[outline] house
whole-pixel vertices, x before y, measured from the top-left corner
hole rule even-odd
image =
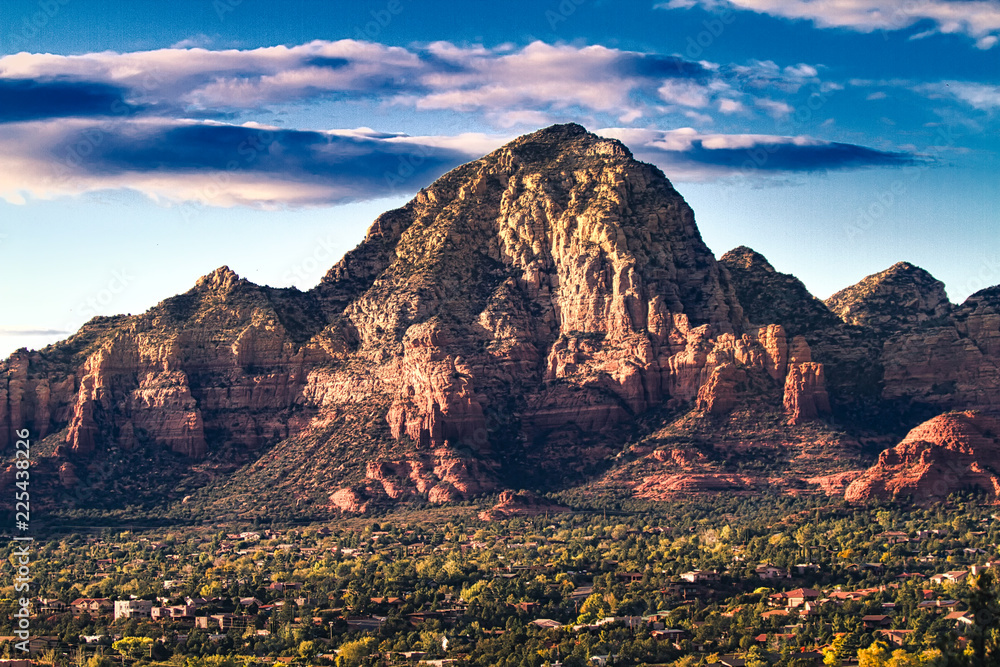
[[[405,651],[398,654],[407,660],[421,660],[427,653],[423,651]]]
[[[803,606],[807,602],[815,601],[821,597],[821,592],[815,589],[799,588],[782,594],[786,602],[786,606],[790,608],[795,608]]]
[[[396,607],[403,605],[403,600],[398,597],[371,597],[370,600],[373,604],[380,605],[386,605]]]
[[[954,622],[956,626],[960,628],[966,626],[974,625],[974,617],[967,611],[952,611],[943,618],[945,620]]]
[[[945,610],[953,611],[959,604],[957,600],[926,600],[918,603],[918,609],[935,611],[939,612]]]
[[[909,538],[907,533],[900,531],[887,531],[875,536],[884,540],[885,540],[888,545],[894,545],[908,542]]]
[[[762,579],[767,579],[769,580],[785,578],[789,577],[787,570],[770,564],[763,564],[755,568],[755,573]]]
[[[550,619],[541,618],[533,620],[530,624],[534,625],[540,628],[547,629],[557,629],[562,627],[562,624],[557,621]]]
[[[790,654],[790,659],[794,659],[796,664],[810,664],[815,665],[818,667],[824,665],[824,655],[818,651],[807,651],[803,650],[799,652]]]
[[[114,616],[115,620],[122,619],[145,618],[151,618],[151,614],[153,606],[153,602],[149,600],[119,600],[114,602]]]
[[[862,600],[866,595],[866,593],[862,591],[835,591],[829,594],[830,599],[840,602]]]
[[[297,590],[302,587],[302,583],[290,582],[280,582],[276,581],[269,585],[268,589],[273,591],[280,592],[287,590]]]
[[[891,623],[891,617],[883,614],[876,614],[872,615],[867,615],[862,618],[863,627],[868,630],[888,627]]]
[[[960,583],[966,579],[970,572],[966,570],[962,570],[960,571],[950,571],[940,574],[935,575],[930,578],[931,582],[939,584],[950,583]]]
[[[703,585],[697,584],[693,584],[687,581],[676,581],[669,583],[662,589],[659,592],[669,597],[686,597],[689,595],[697,595],[703,593],[707,594],[709,589],[706,589]]]
[[[264,603],[255,597],[242,597],[239,599],[239,603],[241,606],[248,607],[255,605],[259,608]]]
[[[195,618],[197,628],[206,629],[217,627],[221,631],[226,632],[231,629],[245,629],[251,625],[256,617],[252,615],[236,615],[227,613],[209,615]]]
[[[879,634],[883,636],[888,643],[893,646],[902,646],[906,641],[908,635],[912,634],[913,630],[896,629],[894,630],[885,629],[879,630]]]
[[[680,575],[683,580],[691,583],[718,582],[721,575],[715,570],[704,571],[702,570],[693,570]]]
[[[371,615],[362,617],[347,617],[347,626],[352,629],[356,629],[364,631],[378,631],[388,617]]]
[[[151,611],[151,618],[162,620],[184,620],[193,621],[195,616],[196,608],[192,605],[180,605],[153,607]]]
[[[70,603],[73,612],[78,614],[85,613],[93,615],[101,615],[113,610],[114,606],[113,602],[109,599],[105,598],[78,598]]]
[[[42,614],[63,613],[70,607],[64,602],[57,599],[39,598],[36,604],[38,612]]]

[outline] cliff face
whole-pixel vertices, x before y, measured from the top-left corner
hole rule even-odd
[[[845,495],[848,501],[858,502],[873,499],[889,499],[910,496],[917,504],[943,499],[953,492],[980,489],[995,501],[1000,493],[1000,420],[976,412],[967,411],[940,415],[914,428],[898,445],[882,452],[876,465],[850,484]]]
[[[22,426],[51,445],[50,476],[64,487],[91,487],[103,461],[172,456],[189,488],[196,489],[229,464],[210,499],[221,511],[258,515],[281,503],[359,512],[382,503],[416,500],[450,502],[510,486],[563,487],[609,465],[626,442],[649,435],[651,414],[682,421],[672,430],[731,442],[737,452],[753,405],[769,422],[758,439],[792,462],[822,440],[825,473],[842,473],[856,446],[852,439],[813,430],[829,415],[847,422],[861,408],[876,416],[884,400],[924,400],[943,391],[953,403],[993,400],[998,331],[995,294],[988,291],[939,317],[931,281],[912,270],[924,297],[896,299],[882,285],[905,291],[897,274],[836,303],[860,323],[846,323],[792,277],[776,272],[761,255],[742,247],[716,261],[696,230],[692,211],[658,168],[635,161],[625,146],[565,124],[527,135],[442,177],[403,207],[379,216],[364,239],[309,292],[259,287],[223,267],[142,315],[93,320],[71,339],[37,352],[18,352],[0,366],[0,447]],[[933,367],[925,351],[954,332],[958,369]]]
[[[947,317],[924,326],[898,332],[885,342],[883,356],[885,371],[885,398],[911,401],[937,410],[969,407],[993,411],[1000,409],[1000,288],[992,287],[973,294],[961,305],[953,309]]]

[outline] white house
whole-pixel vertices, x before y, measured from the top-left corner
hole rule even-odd
[[[151,618],[153,602],[148,600],[119,600],[114,602],[114,619]]]

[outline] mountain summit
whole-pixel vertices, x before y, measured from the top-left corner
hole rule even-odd
[[[20,351],[3,363],[0,387],[0,435],[27,427],[41,443],[36,477],[57,497],[70,493],[78,507],[120,508],[130,502],[200,508],[217,516],[256,516],[277,511],[356,511],[403,500],[449,502],[506,488],[561,489],[589,483],[629,451],[640,460],[613,470],[608,482],[641,492],[640,470],[680,465],[681,475],[642,488],[690,489],[699,464],[725,467],[738,451],[760,446],[780,475],[844,471],[850,438],[821,425],[827,416],[850,421],[857,377],[864,376],[866,410],[878,410],[882,385],[878,344],[866,347],[859,362],[853,342],[870,337],[864,324],[846,325],[794,277],[778,273],[760,254],[739,247],[717,262],[699,234],[692,211],[658,168],[636,161],[624,145],[571,124],[541,129],[444,175],[403,207],[378,216],[363,240],[309,292],[256,286],[223,266],[142,315],[94,319],[70,339],[36,352]],[[965,330],[990,333],[985,305],[961,321]],[[893,365],[893,407],[908,394]],[[703,453],[723,444],[736,448],[716,460]],[[670,440],[671,450],[648,450],[649,443]],[[743,474],[740,489],[759,483]],[[754,419],[770,427],[746,430]],[[828,363],[837,377],[828,388]]]

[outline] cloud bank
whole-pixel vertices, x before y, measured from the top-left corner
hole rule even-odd
[[[316,132],[255,125],[232,125],[214,122],[143,119],[123,122],[97,122],[85,120],[12,123],[0,126],[0,149],[6,156],[0,167],[0,197],[12,203],[24,203],[29,197],[48,198],[111,189],[132,189],[157,200],[198,203],[221,207],[241,205],[263,207],[326,205],[410,193],[448,170],[494,147],[499,141],[472,134],[447,138],[395,136],[363,129]]]
[[[669,55],[643,53],[599,46],[532,43],[522,47],[503,45],[492,48],[437,42],[405,48],[352,40],[240,50],[172,49],[128,53],[104,52],[70,56],[22,53],[0,57],[0,197],[11,203],[112,189],[132,189],[159,201],[261,207],[327,205],[412,193],[455,166],[488,152],[513,137],[512,126],[538,127],[569,118],[627,124],[672,116],[686,123],[712,124],[711,112],[785,123],[795,108],[777,96],[794,95],[804,88],[825,91],[836,85],[821,81],[819,67],[803,63],[782,67],[769,60],[722,66]],[[700,134],[694,130],[611,129],[603,132],[621,139],[642,157],[659,165],[678,181],[723,178],[743,170],[748,155],[767,155],[756,171],[761,174],[898,166],[913,157],[800,136]],[[394,113],[453,112],[484,119],[501,132],[436,136],[409,136],[367,129],[293,129],[232,120],[301,105],[373,104]]]
[[[0,81],[31,83],[54,88],[48,97],[62,95],[69,116],[83,111],[88,115],[122,113],[112,107],[126,102],[148,112],[183,114],[259,109],[275,104],[324,99],[373,100],[425,110],[497,111],[497,120],[504,121],[504,115],[571,109],[615,113],[635,119],[650,102],[658,102],[657,88],[672,80],[690,81],[692,85],[706,85],[714,74],[702,64],[678,57],[627,51],[601,46],[552,45],[537,41],[521,48],[462,47],[439,41],[422,47],[404,48],[347,39],[338,41],[316,41],[292,47],[280,46],[245,50],[167,49],[128,53],[105,52],[71,56],[21,53],[0,58]],[[52,105],[44,105],[36,111],[39,118],[53,115]],[[28,119],[27,109],[19,120]]]
[[[509,136],[475,134],[415,137],[374,132],[367,129],[316,131],[291,130],[253,124],[235,125],[209,121],[156,119],[106,122],[83,119],[0,124],[0,150],[7,156],[0,166],[0,197],[12,203],[23,203],[29,198],[48,198],[111,189],[132,189],[157,200],[213,205],[266,207],[326,205],[413,193],[453,167],[480,156],[510,140]],[[658,164],[671,178],[681,181],[713,180],[745,171],[749,160],[763,174],[900,166],[913,162],[915,156],[797,136],[701,134],[690,128],[668,131],[609,128],[598,133],[624,141],[640,158]]]

